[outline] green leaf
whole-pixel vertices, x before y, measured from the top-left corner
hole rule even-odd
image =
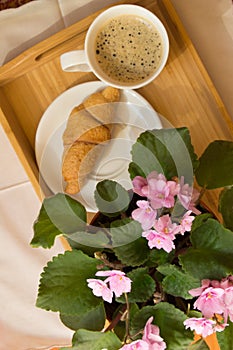
[[[163,280],[162,283],[163,288],[165,292],[172,295],[177,297],[181,297],[185,299],[190,299],[194,298],[187,292],[191,289],[199,287],[200,285],[199,279],[196,279],[192,276],[186,273],[179,268],[173,265],[165,264],[167,265],[160,265],[157,269],[159,272],[166,276]]]
[[[122,348],[122,344],[118,337],[112,332],[96,332],[90,331],[83,329],[79,329],[75,334],[73,340],[73,345],[71,349],[76,350],[101,350],[105,349],[112,350],[116,350],[120,349],[121,346]]]
[[[54,243],[55,237],[59,235],[72,233],[78,230],[76,229],[85,227],[86,223],[86,211],[82,204],[78,202],[70,197],[64,194],[59,193],[44,200],[37,220],[34,224],[34,236],[30,243],[33,247],[37,247],[50,248]]]
[[[200,162],[195,174],[196,175],[196,179],[199,185],[205,188],[210,189],[218,188],[233,185],[233,142],[229,141],[218,140],[209,144],[199,160]]]
[[[221,192],[219,200],[219,210],[221,213],[223,218],[224,226],[229,229],[233,231],[233,187],[232,187],[228,189],[225,189]]]
[[[188,249],[185,254],[180,256],[180,261],[184,270],[195,278],[204,279],[220,279],[229,274],[232,274],[233,270],[233,232],[225,228],[215,219],[209,219],[195,229],[191,234],[191,239],[193,247]]]
[[[233,349],[233,336],[232,338],[233,330],[233,323],[230,321],[226,322],[229,324],[225,329],[223,332],[217,332],[217,337],[220,348],[220,349],[227,350]]]
[[[97,251],[97,247],[92,247],[80,244],[77,242],[66,237],[69,244],[72,249],[79,250],[83,252],[85,254],[91,257],[94,257],[95,252]],[[102,251],[100,250],[102,249],[98,248],[99,251]]]
[[[160,335],[164,340],[167,346],[166,350],[178,350],[185,349],[189,346],[193,339],[193,333],[190,331],[185,329],[183,323],[187,318],[185,314],[181,311],[170,304],[165,302],[161,302],[154,306],[148,306],[144,307],[136,314],[131,323],[130,334],[136,334],[141,331],[144,327],[148,319],[153,315],[153,324],[156,324],[160,329]]]
[[[110,217],[118,216],[122,212],[126,211],[130,202],[130,198],[128,192],[118,183],[114,181],[110,180],[103,180],[97,184],[96,189],[94,194],[97,207],[98,207],[99,211]]]
[[[96,307],[85,314],[83,315],[72,315],[60,314],[60,318],[64,325],[65,325],[69,328],[76,331],[77,330],[81,328],[94,331],[101,331],[104,327],[106,319],[105,311],[103,302],[100,304],[96,306]]]
[[[102,303],[102,299],[94,296],[91,290],[87,285],[87,278],[93,278],[97,270],[95,265],[100,264],[98,260],[88,257],[80,251],[72,250],[74,251],[68,251],[63,254],[60,254],[47,264],[41,276],[37,301],[36,305],[41,308],[48,310],[61,312],[59,313],[76,316],[82,317]]]
[[[139,266],[143,264],[148,258],[149,254],[149,249],[146,241],[144,238],[140,237],[131,243],[123,245],[124,246],[117,247],[113,249],[116,255],[121,262],[126,265],[135,266]]]
[[[150,249],[148,261],[146,263],[147,266],[152,267],[164,264],[171,261],[174,256],[174,250],[170,253],[168,253],[162,249],[158,250],[159,249]]]
[[[129,173],[131,178],[132,179],[137,176],[141,176],[145,178],[146,176],[146,175],[139,166],[135,163],[131,162],[129,165],[128,170]]]
[[[138,266],[144,263],[148,258],[149,254],[149,250],[147,242],[142,236],[141,238],[142,230],[141,225],[136,221],[129,218],[126,218],[122,220],[117,220],[111,223],[111,228],[110,230],[112,238],[113,249],[116,255],[121,262],[126,265],[134,266]]]
[[[189,309],[187,313],[187,316],[190,318],[194,317],[197,318],[201,318],[203,316],[201,312],[196,310],[190,309]]]
[[[133,164],[130,164],[129,168],[130,176],[132,178],[143,173],[147,176],[151,172],[155,170],[160,173],[163,173],[169,179],[175,176],[184,176],[187,183],[192,183],[193,179],[193,169],[197,168],[198,161],[191,142],[189,131],[187,128],[181,128],[175,129],[157,129],[145,132],[141,134],[132,148],[132,160]],[[137,174],[137,169],[139,170]]]
[[[138,268],[128,273],[127,276],[128,277],[132,280],[131,288],[131,292],[127,294],[128,296],[128,301],[131,303],[141,302],[145,302],[151,298],[152,297],[155,290],[155,282],[152,277],[148,274],[148,269],[146,268]],[[119,302],[125,303],[125,299],[123,295],[122,297],[116,299]]]
[[[142,231],[143,231],[140,223],[130,218],[125,218],[121,220],[116,220],[111,223],[110,228],[110,233],[112,240],[112,244],[114,248],[117,247],[126,245],[135,241],[142,236]]]
[[[69,241],[72,242],[72,247],[78,248],[79,246],[82,251],[86,250],[87,252],[87,253],[93,251],[89,248],[95,248],[94,250],[103,248],[109,246],[111,242],[110,243],[110,238],[106,232],[100,228],[95,232],[91,233],[86,231],[81,231],[73,233],[68,236],[69,237]],[[88,247],[88,249],[85,249],[85,247]],[[81,248],[83,247],[84,249]]]
[[[197,215],[194,220],[192,224],[191,231],[193,232],[195,230],[205,222],[208,221],[206,220],[213,217],[213,215],[209,213],[205,213],[203,214]]]

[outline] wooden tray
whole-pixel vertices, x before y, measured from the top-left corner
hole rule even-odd
[[[56,97],[69,88],[80,83],[98,79],[91,73],[69,73],[63,72],[60,66],[59,56],[66,51],[83,48],[86,30],[97,15],[99,11],[47,39],[31,48],[0,68],[0,120],[39,197],[41,197],[41,191],[39,183],[39,173],[35,158],[34,147],[36,130],[41,117],[46,109]],[[128,0],[117,3],[133,3],[147,8],[156,14],[163,22],[168,32],[170,43],[170,50],[169,57],[166,67],[157,79],[149,85],[137,91],[148,100],[158,113],[162,114],[174,127],[187,126],[190,130],[192,139],[196,152],[200,155],[209,142],[216,139],[223,139],[232,140],[233,124],[216,90],[199,58],[172,5],[169,0],[138,0],[134,1]],[[216,207],[217,193],[207,195],[207,202],[212,208],[214,202]]]

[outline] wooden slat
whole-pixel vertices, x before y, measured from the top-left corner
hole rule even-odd
[[[17,155],[23,166],[32,184],[37,195],[41,200],[42,196],[41,189],[39,183],[39,172],[35,162],[35,156],[34,151],[31,147],[22,129],[18,123],[16,118],[14,118],[14,114],[12,114],[12,110],[8,108],[3,112],[2,108],[0,108],[0,121],[6,134],[17,153]],[[5,116],[7,111],[8,119]]]

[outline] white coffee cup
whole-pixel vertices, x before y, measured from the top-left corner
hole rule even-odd
[[[84,72],[91,71],[102,81],[108,85],[122,89],[126,88],[131,89],[136,89],[148,84],[160,74],[166,64],[169,52],[169,42],[166,30],[159,18],[150,11],[138,5],[133,5],[116,5],[104,11],[93,21],[88,30],[85,39],[84,50],[77,50],[68,52],[61,55],[60,60],[62,69],[67,72],[75,72],[80,71]],[[107,55],[102,55],[101,59],[98,58],[96,46],[97,35],[105,25],[114,19],[118,20],[126,21],[126,17],[131,20],[136,19],[148,31],[151,40],[154,44],[147,43],[145,47],[148,36],[148,34],[143,41],[139,42],[142,38],[145,32],[138,32],[141,36],[139,40],[138,34],[134,32],[135,51],[138,61],[134,61],[126,62],[125,57],[114,66],[116,61],[112,62],[112,66],[115,71],[116,76],[110,76],[109,72],[103,70],[99,63]],[[124,39],[119,39],[120,30],[115,31],[116,49],[122,40],[126,40],[124,35]],[[147,58],[151,59],[152,65],[155,65],[154,55],[158,55],[158,60],[156,67],[150,68]],[[159,33],[160,43],[155,43],[155,31]],[[139,56],[148,48],[149,54],[144,58]],[[141,68],[146,71],[145,77],[141,71]],[[122,69],[121,79],[117,76]],[[115,56],[118,55],[121,50],[117,50]],[[159,44],[161,52],[157,52]],[[146,63],[139,63],[139,59]],[[124,66],[121,66],[121,62],[124,62]],[[127,58],[131,56],[127,53]],[[139,65],[144,65],[143,69]],[[136,75],[138,75],[138,79],[135,79]],[[112,41],[110,45],[114,46]],[[135,65],[129,67],[126,65]],[[129,73],[126,73],[126,68]],[[103,51],[103,44],[101,47]]]

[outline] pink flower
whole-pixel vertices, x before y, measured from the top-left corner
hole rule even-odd
[[[200,310],[205,317],[210,318],[216,313],[217,314],[222,314],[224,311],[225,307],[223,299],[224,291],[224,290],[220,288],[216,288],[210,287],[203,291],[199,297],[195,302],[194,304],[194,308],[196,308]]]
[[[141,196],[145,196],[144,191],[145,193],[144,188],[144,187],[148,186],[147,185],[147,180],[144,178],[140,176],[136,176],[132,181],[133,187],[133,191],[139,195]]]
[[[154,171],[148,175],[146,179],[140,176],[136,176],[132,181],[133,187],[134,192],[140,195],[140,196],[147,197],[149,200],[153,209],[158,209],[163,207],[170,208],[174,206],[175,200],[175,196],[179,193],[180,189],[180,185],[173,181],[167,181],[166,177],[162,174]]]
[[[184,321],[184,323],[186,329],[189,328],[193,331],[194,331],[199,335],[200,335],[204,338],[213,333],[214,333],[214,327],[216,323],[215,321],[206,319],[207,318],[190,318]]]
[[[232,279],[231,281],[232,276],[227,276],[229,277],[224,278],[220,281],[216,280],[212,280],[211,282],[211,286],[215,287],[216,288],[221,288],[226,289],[232,286],[233,286]]]
[[[227,320],[229,315],[229,317],[231,322],[233,322],[233,286],[229,287],[230,288],[225,289],[224,297],[224,301],[225,307],[224,315],[225,323]]]
[[[180,181],[180,192],[178,193],[178,197],[181,203],[184,207],[184,208],[188,209],[189,206],[191,201],[193,189],[193,187],[188,184],[185,184],[184,181],[184,176],[181,176]]]
[[[181,176],[180,181],[180,190],[177,196],[178,196],[178,198],[185,209],[190,210],[197,215],[201,213],[196,207],[195,209],[195,204],[198,199],[200,194],[199,193],[198,191],[188,184],[184,184],[184,178],[185,177]]]
[[[155,220],[154,227],[154,231],[153,229],[149,230],[143,232],[142,235],[144,237],[148,240],[148,244],[150,248],[164,249],[167,253],[170,253],[175,247],[173,240],[175,239],[175,235],[178,231],[178,225],[174,223],[173,224],[170,217],[168,214],[162,216],[157,220]]]
[[[219,332],[220,332],[224,331],[227,326],[229,326],[229,324],[225,323],[217,323],[214,327],[214,331]]]
[[[200,283],[202,283],[201,287],[200,287],[190,290],[189,291],[190,294],[195,297],[196,296],[198,296],[202,294],[202,292],[210,286],[211,282],[209,279],[205,279]]]
[[[208,317],[212,317],[214,313],[220,314],[224,316],[224,321],[227,322],[228,316],[233,323],[233,291],[232,276],[227,276],[229,277],[224,278],[220,281],[216,280],[210,280],[208,279],[202,280],[202,286],[198,288],[190,290],[189,293],[193,296],[199,296],[199,297],[194,304],[194,307],[198,308],[202,312],[204,316]],[[222,324],[217,326],[220,326],[215,330],[219,331],[223,330],[227,325],[226,323]]]
[[[166,349],[166,345],[161,336],[160,338],[159,332],[160,334],[159,327],[157,326],[152,324],[153,318],[153,316],[149,318],[144,328],[144,333],[142,339],[143,340],[147,342],[150,346],[149,349],[163,350]]]
[[[159,174],[156,172],[152,172],[147,178],[148,184],[148,188],[146,192],[145,192],[147,196],[151,203],[152,208],[157,209],[164,207],[169,208],[173,207],[175,202],[174,196],[178,194],[179,190],[179,184],[178,184],[174,181],[167,181],[167,180],[163,174]]]
[[[190,215],[192,211],[190,210],[186,212],[181,220],[179,227],[178,225],[179,229],[179,233],[184,234],[186,232],[187,232],[191,231],[192,223],[195,218],[195,217]]]
[[[175,181],[167,181],[167,185],[169,188],[170,195],[174,196],[178,195],[178,194],[180,190],[180,185]]]
[[[148,240],[148,245],[150,249],[155,248],[159,249],[163,249],[168,253],[172,251],[175,247],[174,243],[170,236],[168,235],[161,234],[154,230],[150,230],[143,232],[142,235],[144,237]]]
[[[117,270],[110,270],[106,271],[98,271],[95,276],[108,276],[108,278],[104,280],[104,283],[109,283],[110,290],[115,293],[116,297],[120,296],[124,293],[129,293],[131,290],[131,283],[132,281],[127,277],[126,277],[124,272]]]
[[[103,299],[104,300],[110,303],[112,302],[113,295],[112,291],[108,288],[107,284],[101,280],[95,279],[87,279],[88,285],[88,287],[92,289],[94,295],[98,297],[102,297]]]
[[[151,249],[155,247],[158,249],[163,249],[167,252],[170,252],[173,248],[174,250],[175,246],[173,240],[175,239],[175,235],[178,231],[178,225],[174,223],[173,224],[170,217],[167,213],[167,215],[164,215],[157,220],[155,220],[154,227],[154,229],[151,229],[143,232],[142,235],[144,237],[148,240],[148,244]]]
[[[127,344],[120,348],[120,350],[153,350],[148,346],[150,345],[146,342],[142,340],[137,340],[129,344]]]
[[[162,216],[157,220],[156,220],[154,224],[154,228],[157,232],[158,233],[162,235],[170,236],[171,240],[175,239],[175,234],[179,232],[178,226],[176,223],[172,223],[170,216],[167,214]]]
[[[157,213],[156,210],[152,209],[148,201],[142,200],[136,201],[139,208],[135,209],[132,213],[132,218],[137,221],[141,223],[143,230],[147,230],[151,228],[153,225],[156,218]]]
[[[120,350],[134,350],[138,349],[143,350],[162,350],[166,349],[166,345],[161,336],[160,338],[159,331],[159,327],[155,325],[152,324],[153,318],[153,316],[148,319],[144,328],[142,340],[138,340],[131,343],[123,346]]]

